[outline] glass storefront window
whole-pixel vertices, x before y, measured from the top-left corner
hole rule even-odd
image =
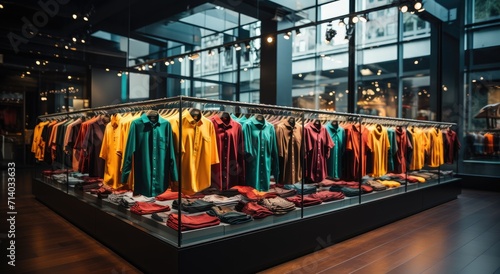
[[[500,2],[496,0],[473,0],[473,22],[477,22],[489,20],[496,19],[500,18]]]

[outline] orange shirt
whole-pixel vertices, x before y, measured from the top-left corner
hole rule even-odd
[[[428,156],[428,163],[429,167],[438,167],[443,164],[444,164],[444,148],[443,135],[441,129],[432,128],[428,130],[427,129],[427,134],[429,142]]]
[[[117,147],[118,139],[120,139],[120,132],[119,123],[121,119],[120,113],[115,115],[111,116],[111,121],[106,126],[102,143],[101,150],[99,156],[105,160],[105,167],[104,172],[103,183],[115,189],[119,188],[123,186],[120,181],[121,173],[120,169],[122,160],[120,155],[117,152]]]

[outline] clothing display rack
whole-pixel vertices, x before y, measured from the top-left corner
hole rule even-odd
[[[48,165],[40,157],[40,170],[33,179],[33,192],[36,198],[115,251],[145,272],[164,272],[167,266],[172,272],[203,272],[204,266],[218,262],[225,267],[219,272],[230,273],[244,265],[244,271],[254,272],[314,251],[325,246],[317,239],[327,239],[329,245],[456,198],[460,192],[459,179],[453,178],[450,172],[441,170],[442,165],[453,161],[454,150],[445,156],[445,149],[418,156],[419,164],[407,163],[411,153],[405,146],[402,163],[393,163],[394,167],[388,167],[388,159],[372,156],[387,153],[388,143],[376,148],[370,132],[377,130],[388,136],[388,131],[415,129],[414,133],[423,138],[441,138],[457,124],[304,109],[299,108],[178,96],[174,97],[113,105],[62,113],[43,115],[38,117],[41,122],[73,120],[83,117],[111,116],[119,114],[134,114],[125,151],[121,150],[123,172],[122,183],[126,186],[129,171],[139,176],[137,165],[145,165],[149,161],[130,156],[132,135],[139,136],[148,129],[153,132],[160,123],[167,123],[171,136],[149,134],[138,142],[153,142],[138,149],[153,150],[156,138],[162,138],[160,154],[151,154],[150,176],[153,183],[158,178],[169,183],[147,185],[148,191],[136,193],[136,189],[147,183],[137,179],[132,200],[114,192],[108,196],[101,196],[102,187],[94,192],[84,192],[71,179],[93,177],[75,171],[65,157]],[[214,167],[220,165],[229,171],[236,163],[220,159],[221,144],[216,144],[216,133],[203,128],[214,130],[221,117],[236,121],[241,131],[246,177],[236,184],[225,179],[224,168],[220,178]],[[282,198],[279,210],[273,213],[261,209],[267,217],[256,220],[232,211],[227,215],[223,206],[218,206],[210,217],[205,213],[187,214],[188,209],[213,202],[211,190],[220,195],[231,191],[245,198],[246,202],[258,201],[260,207],[269,202],[267,209],[278,206],[271,198],[287,191],[294,191],[294,197],[289,199]],[[166,156],[170,148],[174,153],[165,166],[173,166],[168,178],[156,177],[156,155]],[[330,125],[334,128],[345,127],[348,137],[334,140],[328,130]],[[172,209],[171,214],[142,214],[158,207]],[[134,200],[135,194],[141,194],[140,206],[127,208],[122,205]],[[216,149],[211,152],[197,151],[198,142]],[[186,230],[190,226],[195,227],[203,221],[209,224],[203,228]],[[232,216],[231,222],[218,223],[222,216]],[[290,143],[275,145],[280,138],[291,140]],[[403,172],[389,176],[394,169],[399,165]],[[187,165],[195,155],[199,166]],[[339,153],[334,160],[340,163],[330,162],[331,153]],[[289,250],[290,239],[294,239],[296,248]],[[36,138],[34,138],[33,152],[38,155]],[[328,170],[336,165],[343,168],[336,171]],[[160,200],[163,194],[169,196],[169,201]],[[392,133],[393,138],[391,147],[395,145],[396,133]],[[268,126],[270,132],[257,131],[261,129]],[[317,197],[327,197],[328,201],[319,201]],[[414,180],[427,177],[421,184]],[[193,141],[184,137],[193,133]],[[373,186],[382,186],[383,190],[374,190]],[[428,139],[429,148],[436,143]],[[144,124],[153,127],[137,129]],[[195,131],[186,125],[196,125]],[[124,199],[115,203],[116,196]],[[262,136],[251,139],[259,132]],[[91,179],[101,183],[103,179]],[[310,191],[318,194],[310,197]],[[278,147],[287,150],[278,152]],[[443,147],[445,141],[439,139]]]

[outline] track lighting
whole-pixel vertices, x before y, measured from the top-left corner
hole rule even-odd
[[[241,49],[241,47],[239,43],[235,43],[237,44],[234,44],[234,47],[236,51],[242,50]]]
[[[284,34],[284,39],[288,40],[289,38],[290,40],[291,32],[288,32]]]
[[[89,14],[85,14],[83,17],[83,20],[87,22],[89,21],[89,16],[90,18]]]
[[[357,16],[353,16],[351,19],[351,22],[355,24],[359,21],[359,18]]]
[[[194,53],[188,56],[190,57],[187,57],[191,60],[195,60],[198,59],[200,55],[198,54],[200,53]]]
[[[337,32],[336,30],[332,28],[332,24],[328,22],[327,27],[325,34],[325,39],[326,43],[330,43],[331,40],[336,36]]]
[[[213,56],[215,54],[213,50],[209,49],[211,50],[208,50],[208,56]]]
[[[73,15],[72,13],[72,17],[75,21],[78,17],[78,16],[75,12]]]
[[[345,25],[344,18],[341,18],[339,21],[338,26],[340,27],[344,27]]]
[[[296,32],[296,36],[301,36],[301,32],[300,29],[296,29],[295,32]]]
[[[245,47],[246,49],[250,49],[251,48],[250,43],[248,40],[246,43],[245,41]]]
[[[400,1],[395,1],[399,6],[400,11],[403,13],[409,12],[413,14],[417,12],[421,12],[424,11],[423,4],[422,0],[398,0]]]
[[[368,14],[364,14],[359,16],[359,21],[364,22],[362,23],[369,21]]]

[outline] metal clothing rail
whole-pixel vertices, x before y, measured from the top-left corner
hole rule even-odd
[[[131,102],[86,109],[70,112],[49,114],[37,116],[40,119],[44,119],[58,117],[66,117],[72,115],[93,112],[97,113],[101,111],[115,110],[131,111],[140,107],[147,107],[151,108],[161,106],[166,107],[168,104],[175,103],[181,108],[197,103],[204,105],[210,104],[224,106],[231,106],[239,108],[243,110],[261,113],[265,109],[268,114],[270,109],[274,114],[285,115],[303,115],[307,113],[309,116],[314,115],[326,115],[330,117],[336,117],[340,116],[352,118],[356,118],[360,123],[364,120],[370,121],[405,122],[409,125],[442,126],[450,127],[458,125],[455,123],[417,120],[404,118],[385,117],[339,112],[326,111],[284,106],[280,106],[265,104],[261,104],[241,102],[237,102],[215,99],[209,99],[185,96],[181,95],[176,97],[156,99],[137,102]],[[275,111],[282,113],[275,113]]]

